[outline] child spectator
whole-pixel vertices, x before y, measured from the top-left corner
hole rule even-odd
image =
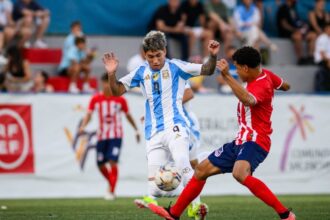
[[[75,37],[75,47],[70,47],[66,54],[63,54],[61,62],[59,68],[59,74],[63,76],[68,76],[70,79],[69,93],[79,93],[79,90],[77,86],[77,81],[79,77],[80,73],[84,73],[84,77],[83,92],[92,92],[93,90],[89,84],[89,80],[91,69],[90,65],[94,57],[95,51],[86,52],[86,39],[83,37]]]
[[[35,41],[33,46],[39,48],[46,48],[47,44],[42,40],[45,32],[48,27],[50,19],[49,12],[48,10],[39,5],[36,1],[32,0],[19,0],[14,4],[13,17],[16,22],[17,22],[19,29],[24,28],[31,30],[36,26]],[[26,47],[30,47],[30,43],[27,41],[25,45]]]
[[[70,48],[75,46],[75,39],[76,37],[80,37],[84,36],[84,35],[82,31],[82,27],[80,21],[75,21],[71,23],[70,28],[71,30],[69,34],[65,39],[62,52],[63,55],[68,52]]]
[[[54,90],[53,86],[47,83],[48,81],[49,76],[47,75],[49,74],[44,71],[41,70],[36,73],[36,74],[33,81],[34,81],[34,85],[33,86],[32,91],[38,93],[49,93],[54,91]]]

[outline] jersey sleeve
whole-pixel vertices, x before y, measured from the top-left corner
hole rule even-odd
[[[121,99],[121,110],[126,113],[128,113],[129,109],[128,110],[128,105],[126,99],[124,97],[120,97]]]
[[[96,100],[96,96],[94,95],[91,99],[88,106],[88,112],[93,112],[95,108]]]
[[[252,86],[248,87],[248,92],[252,95],[256,102],[256,104],[261,103],[268,100],[272,99],[272,94],[268,86],[266,85],[264,80],[262,80]]]
[[[277,75],[272,72],[268,72],[267,74],[269,75],[273,84],[273,88],[278,90],[279,89],[280,89],[283,83],[283,79]]]
[[[140,83],[143,79],[143,75],[145,68],[145,66],[140,66],[125,76],[118,80],[125,86],[126,91],[127,91],[135,87],[140,87]]]
[[[195,76],[199,76],[201,73],[202,64],[191,63],[175,59],[171,60],[172,64],[175,65],[176,68],[178,68],[178,73],[182,79],[186,80],[190,78]]]

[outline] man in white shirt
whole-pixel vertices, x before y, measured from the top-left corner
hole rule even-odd
[[[322,34],[317,38],[315,48],[314,55],[314,59],[315,63],[319,64],[324,65],[330,69],[330,23],[327,23],[324,28],[324,30]]]

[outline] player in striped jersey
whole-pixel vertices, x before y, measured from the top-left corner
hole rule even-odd
[[[95,94],[91,99],[88,107],[88,111],[78,131],[82,133],[91,119],[93,111],[96,110],[99,118],[99,128],[97,133],[98,139],[96,148],[97,152],[97,161],[98,167],[102,175],[105,177],[109,184],[109,189],[105,196],[105,200],[113,200],[115,197],[115,190],[118,177],[118,168],[117,164],[120,154],[123,133],[122,122],[122,113],[124,113],[128,121],[136,132],[136,139],[138,143],[140,140],[140,136],[136,125],[133,118],[129,112],[127,102],[125,98],[121,96],[117,97],[112,95],[108,80],[108,76],[105,72],[101,79],[103,92]],[[110,168],[106,167],[108,162],[110,164]]]
[[[143,49],[145,53],[146,62],[118,81],[115,73],[118,66],[118,61],[113,53],[104,54],[103,61],[106,69],[109,75],[109,81],[112,92],[116,95],[121,95],[132,88],[136,87],[140,87],[146,100],[145,105],[145,134],[147,149],[148,174],[150,179],[154,177],[154,174],[158,167],[167,163],[169,157],[172,157],[176,166],[182,173],[183,177],[182,179],[183,185],[186,185],[191,178],[193,174],[189,159],[189,138],[186,120],[183,110],[182,99],[186,82],[189,78],[199,75],[210,75],[214,73],[217,56],[220,46],[218,42],[210,40],[208,48],[210,56],[207,62],[203,65],[199,64],[189,63],[179,60],[174,59],[170,60],[165,58],[166,54],[166,39],[164,33],[157,31],[150,31],[143,40]],[[155,185],[151,179],[149,182],[149,191]]]
[[[271,121],[271,117],[273,109],[272,103],[275,89],[287,91],[290,87],[288,83],[270,71],[260,67],[261,60],[260,53],[255,49],[251,47],[243,47],[236,51],[233,56],[234,63],[237,68],[237,72],[243,82],[246,82],[246,87],[241,86],[229,73],[229,65],[225,59],[221,59],[217,64],[225,81],[226,81],[239,101],[237,112],[239,127],[239,131],[236,138],[233,142],[227,143],[209,155],[209,157],[197,165],[194,176],[181,193],[176,203],[171,207],[167,209],[151,204],[149,207],[153,212],[169,220],[177,220],[185,209],[196,196],[200,194],[205,184],[207,178],[214,175],[224,173],[232,173],[233,177],[240,183],[248,188],[255,196],[274,209],[282,220],[296,220],[294,213],[283,205],[268,187],[260,180],[252,175],[255,170],[266,158],[270,149],[271,143],[270,136],[272,132]]]

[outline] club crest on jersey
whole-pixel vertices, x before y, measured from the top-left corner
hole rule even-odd
[[[153,74],[152,77],[154,81],[157,81],[159,77],[159,72],[157,72]]]
[[[167,70],[163,70],[162,73],[162,78],[164,79],[168,79],[169,77],[169,71]]]
[[[145,80],[150,80],[150,76],[151,75],[147,74],[144,79]]]

